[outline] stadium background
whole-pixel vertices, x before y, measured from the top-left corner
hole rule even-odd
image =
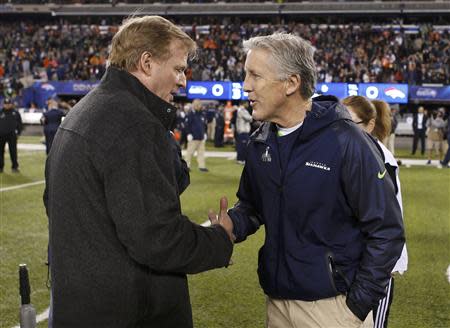
[[[404,118],[422,105],[431,110],[443,107],[447,110],[450,103],[450,1],[365,1],[261,2],[256,1],[180,3],[176,1],[149,2],[83,1],[52,1],[24,0],[0,2],[0,97],[13,96],[18,107],[28,110],[32,102],[44,107],[46,98],[56,94],[63,100],[78,99],[95,85],[103,72],[109,41],[123,18],[131,14],[160,14],[181,25],[198,43],[200,48],[197,60],[191,64],[188,73],[191,81],[215,81],[208,84],[191,84],[175,99],[180,106],[201,94],[189,95],[189,86],[206,87],[205,97],[214,98],[213,86],[220,83],[225,90],[218,101],[230,107],[238,102],[231,83],[243,81],[242,63],[245,58],[239,50],[240,41],[251,36],[283,30],[297,33],[313,42],[319,51],[316,56],[319,72],[319,82],[346,84],[318,86],[318,93],[337,92],[350,93],[367,91],[367,83],[390,84],[376,92],[392,104],[397,104]],[[410,264],[408,272],[398,282],[390,321],[393,327],[450,327],[450,285],[445,273],[450,261],[450,178],[448,170],[419,166],[401,169]],[[32,288],[32,300],[40,314],[48,307],[47,270],[44,264],[48,237],[45,213],[42,203],[42,183],[45,154],[41,151],[20,151],[19,156],[22,172],[18,177],[5,172],[0,177],[0,327],[11,327],[18,324],[19,298],[17,284],[17,264],[24,262],[29,264]],[[218,270],[189,277],[195,327],[262,327],[264,320],[264,298],[257,283],[256,270],[256,253],[264,237],[261,231],[245,244],[237,246],[233,258],[236,264],[226,270]],[[241,168],[223,158],[207,158],[211,173],[203,176],[193,172],[191,185],[182,199],[183,209],[188,216],[199,223],[205,221],[207,208],[216,208],[219,197],[226,194],[233,202]],[[42,127],[26,128],[20,143],[38,144],[40,140],[32,135],[39,134]],[[397,157],[409,158],[410,138],[402,138]],[[14,189],[7,188],[35,182],[30,188]],[[394,88],[391,98],[384,90]],[[369,87],[382,87],[376,84]]]

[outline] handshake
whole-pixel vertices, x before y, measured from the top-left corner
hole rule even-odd
[[[231,219],[227,213],[228,205],[228,201],[226,197],[222,197],[220,200],[220,207],[219,214],[216,214],[213,210],[209,210],[208,217],[211,223],[211,225],[220,225],[224,228],[228,235],[231,241],[233,242],[237,239],[233,233],[233,223]]]

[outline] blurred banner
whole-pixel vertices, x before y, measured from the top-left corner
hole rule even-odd
[[[450,86],[409,86],[405,84],[361,83],[318,83],[316,86],[316,92],[313,96],[324,95],[333,95],[340,99],[353,95],[359,95],[364,96],[370,99],[376,99],[383,100],[391,104],[405,104],[409,101],[414,102],[428,101],[443,102],[450,103]],[[50,81],[46,82],[35,82],[32,87],[24,89],[23,98],[24,107],[29,107],[30,102],[34,102],[40,108],[46,107],[46,100],[54,96],[70,96],[79,97],[85,95],[99,84],[99,81]],[[181,88],[177,96],[189,99],[222,100],[246,100],[248,95],[243,89],[243,82],[217,81],[187,81],[187,85],[185,89]]]
[[[186,94],[188,99],[198,99],[221,100],[243,100],[247,99],[247,94],[243,90],[243,82],[232,82],[210,81],[187,81]]]
[[[383,100],[389,103],[408,103],[408,84],[382,84],[372,83],[368,84],[362,83],[357,84],[341,83],[318,83],[316,86],[316,92],[314,96],[321,95],[332,95],[341,99],[351,95],[361,95],[373,99]],[[186,91],[187,98],[190,99],[229,100],[243,100],[247,99],[247,93],[243,92],[242,82],[230,82],[192,81],[188,81]]]
[[[358,86],[358,95],[366,97],[372,100],[382,100],[388,103],[393,103],[404,104],[408,103],[408,84],[393,84],[371,83],[359,83]]]
[[[332,95],[340,99],[344,98],[348,96],[347,85],[347,83],[317,83],[316,86],[316,94],[314,95]]]
[[[429,101],[435,101],[446,102],[446,103],[450,102],[450,86],[437,87],[431,86],[411,86],[410,89],[409,99],[412,101],[422,100]]]

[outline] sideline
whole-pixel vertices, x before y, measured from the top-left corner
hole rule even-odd
[[[40,180],[42,181],[37,181],[35,182],[18,185],[2,188],[0,188],[0,192],[4,192],[18,189],[25,188],[31,186],[37,185],[45,183],[45,180]]]
[[[432,160],[431,163],[427,165],[427,159],[412,159],[396,158],[402,161],[403,166],[408,168],[412,166],[425,166],[436,167],[441,168],[440,164],[438,160]],[[236,151],[205,151],[205,158],[211,157],[216,158],[226,158],[230,160],[236,159]],[[24,150],[45,151],[45,145],[41,144],[24,144],[18,143],[18,150]],[[182,155],[185,156],[186,154],[186,150],[182,150]],[[193,154],[196,156],[196,153]]]

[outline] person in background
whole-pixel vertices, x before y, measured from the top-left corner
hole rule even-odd
[[[400,207],[403,216],[403,212],[401,188],[399,176],[399,168],[396,160],[393,155],[380,140],[384,140],[389,134],[391,130],[391,111],[388,104],[384,101],[376,100],[370,101],[366,98],[361,96],[351,96],[344,99],[343,103],[348,109],[354,122],[363,130],[375,138],[385,163],[385,167],[394,185],[396,199]],[[408,258],[406,244],[403,247],[401,255],[393,269],[392,274],[387,289],[387,295],[374,307],[373,312],[374,328],[386,328],[388,325],[388,318],[394,294],[394,274],[402,274],[407,270]]]
[[[445,168],[446,168],[450,167],[449,165],[450,159],[450,118],[447,114],[446,123],[446,129],[447,149],[446,154],[444,158],[440,164]],[[440,109],[444,112],[444,108]]]
[[[63,121],[55,137],[45,168],[46,184],[44,202],[49,220],[50,269],[52,282],[49,327],[89,327],[104,328],[137,327],[155,328],[166,327],[193,327],[192,313],[186,275],[228,266],[233,248],[232,223],[222,216],[209,227],[201,227],[181,213],[180,194],[185,185],[183,177],[177,171],[183,172],[182,166],[177,168],[179,155],[170,132],[176,118],[176,109],[171,103],[179,88],[186,86],[185,73],[188,57],[195,53],[196,43],[180,28],[160,16],[143,16],[126,19],[113,37],[108,60],[109,66],[99,85],[79,101]]]
[[[63,118],[67,114],[59,108],[57,98],[50,98],[47,103],[48,103],[48,111],[44,112],[41,118],[41,123],[44,127],[45,142],[47,155],[49,154],[54,138]]]
[[[236,125],[236,140],[237,162],[239,164],[245,164],[246,156],[246,152],[247,144],[249,139],[251,128],[252,116],[249,112],[248,108],[248,103],[241,103],[237,110]]]
[[[185,157],[188,167],[191,168],[191,160],[193,155],[196,150],[197,153],[197,158],[199,170],[202,172],[208,172],[205,161],[205,145],[207,136],[206,133],[206,120],[201,101],[199,99],[195,99],[192,103],[193,110],[187,114],[186,119],[187,146],[186,157]]]
[[[208,104],[208,107],[206,111],[207,129],[207,139],[213,141],[214,139],[215,132],[216,128],[216,119],[215,121],[216,113],[216,109],[214,105],[215,104]]]
[[[425,151],[426,129],[428,116],[423,106],[420,106],[417,111],[413,117],[413,121],[412,125],[414,134],[413,141],[412,155],[415,155],[417,148],[418,141],[420,140],[421,154],[424,155]]]
[[[443,116],[444,116],[442,111],[434,111],[427,121],[426,125],[427,127],[427,148],[428,158],[427,165],[431,164],[432,155],[434,149],[438,155],[439,163],[443,160],[444,142],[444,129],[446,125],[445,120],[444,122]]]
[[[387,147],[390,152],[394,155],[395,155],[395,134],[398,124],[398,112],[399,108],[398,104],[391,105],[390,114],[391,121],[390,125],[391,127],[389,136],[387,138]]]
[[[15,109],[11,98],[4,98],[3,103],[3,107],[0,111],[0,150],[1,154],[0,159],[0,173],[2,173],[4,169],[4,158],[5,144],[8,143],[9,152],[12,165],[12,173],[20,173],[19,167],[17,149],[17,144],[18,136],[20,136],[23,127],[20,113]]]
[[[215,147],[224,147],[224,136],[225,124],[224,113],[224,109],[223,105],[219,105],[219,106],[217,110],[215,118],[216,122],[214,138],[214,143]]]
[[[242,43],[246,52],[244,89],[248,94],[254,120],[265,121],[251,137],[247,149],[247,157],[237,193],[238,202],[227,212],[233,223],[233,233],[237,242],[241,242],[263,225],[265,229],[265,241],[259,252],[258,271],[260,284],[266,295],[266,328],[297,327],[360,327],[372,309],[385,295],[391,272],[400,255],[404,242],[403,228],[400,209],[395,197],[393,184],[385,175],[385,168],[375,143],[353,123],[347,109],[334,97],[320,96],[312,99],[316,83],[316,69],[313,57],[314,49],[309,42],[292,34],[277,33],[252,38]]]

